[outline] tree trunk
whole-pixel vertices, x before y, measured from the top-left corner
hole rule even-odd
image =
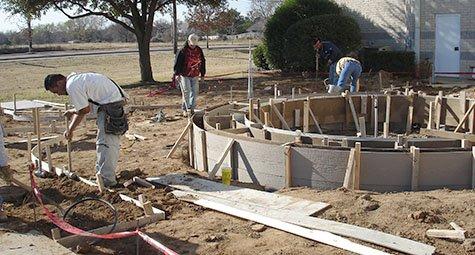
[[[31,21],[31,17],[27,17],[27,29],[28,45],[28,49],[29,53],[32,53],[33,50],[32,43],[33,45],[32,40],[32,30]]]
[[[145,36],[141,37],[137,36],[137,40],[139,52],[139,60],[141,77],[141,81],[145,83],[149,83],[154,82],[150,58],[150,40]]]

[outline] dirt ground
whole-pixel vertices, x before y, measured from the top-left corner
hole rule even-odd
[[[350,254],[344,251],[267,227],[262,233],[251,230],[251,222],[233,217],[177,200],[168,194],[169,189],[158,189],[152,190],[132,185],[131,189],[117,188],[118,192],[100,196],[95,188],[66,178],[37,180],[43,193],[64,209],[83,197],[99,197],[112,203],[117,210],[119,221],[131,220],[143,215],[143,211],[130,203],[121,201],[117,193],[122,193],[135,198],[144,193],[154,206],[165,211],[168,219],[147,226],[144,231],[180,254]],[[463,247],[461,243],[427,238],[424,234],[427,229],[450,229],[449,223],[453,221],[467,230],[467,236],[475,239],[475,194],[474,190],[454,191],[445,189],[426,192],[378,193],[338,190],[322,191],[303,187],[281,190],[282,194],[328,203],[333,206],[319,217],[352,224],[408,238],[436,246],[438,254],[474,254]],[[188,121],[180,116],[179,106],[181,97],[178,91],[147,97],[155,87],[141,87],[126,90],[137,101],[152,104],[175,105],[163,109],[167,116],[175,117],[179,120],[152,124],[149,119],[157,114],[158,110],[144,111],[136,110],[130,116],[130,132],[147,137],[146,141],[131,141],[123,137],[121,144],[121,153],[117,173],[121,184],[135,176],[147,177],[179,172],[194,172],[186,163],[186,152],[180,149],[172,159],[164,158]],[[25,232],[36,228],[51,238],[50,229],[54,227],[43,215],[40,208],[35,206],[32,199],[25,198],[24,202],[4,205],[10,222],[0,225],[0,232],[13,231]],[[87,133],[79,132],[75,135],[73,146],[73,170],[87,179],[94,176],[95,148],[95,133],[93,120],[89,120]],[[273,93],[273,85],[277,83],[284,94],[289,94],[293,86],[301,87],[304,91],[322,91],[323,87],[312,80],[299,77],[266,76],[254,79],[257,86],[257,95],[265,99]],[[230,101],[229,89],[245,91],[247,79],[207,81],[207,85],[202,87],[198,105],[202,108]],[[74,209],[74,224],[85,229],[95,228],[112,223],[111,210],[96,202],[91,202]],[[128,238],[123,240],[106,240],[85,251],[85,254],[156,254],[148,245],[140,241],[137,253],[137,238]],[[7,146],[12,167],[18,171],[17,175],[27,183],[26,162],[26,144]],[[66,153],[64,147],[53,148],[53,162],[60,166],[66,164]],[[7,138],[7,142],[25,138],[23,133]],[[245,93],[234,92],[234,99],[245,99]],[[21,125],[7,120],[7,128]],[[365,84],[373,84],[368,79]],[[55,209],[54,205],[47,208]]]

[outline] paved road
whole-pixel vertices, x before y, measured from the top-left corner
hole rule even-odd
[[[28,53],[6,54],[0,55],[0,63],[20,61],[29,60],[37,60],[51,58],[73,57],[76,56],[114,55],[121,54],[137,54],[139,50],[135,49],[117,49],[115,50],[95,50],[89,51],[85,50],[77,51],[54,51],[31,53],[33,54]],[[232,45],[222,45],[212,46],[209,50],[230,49],[248,49],[249,46],[244,44],[236,44]],[[174,49],[171,47],[157,47],[150,50],[152,52],[160,52],[171,51]]]

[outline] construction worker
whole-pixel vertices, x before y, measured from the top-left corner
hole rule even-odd
[[[0,125],[0,176],[2,180],[6,182],[7,185],[10,185],[11,181],[12,173],[9,165],[8,164],[8,160],[4,144],[3,133],[3,127],[1,122]],[[0,222],[6,221],[7,218],[5,212],[4,214],[2,203],[3,205],[3,199],[0,195]]]
[[[198,76],[201,76],[201,82],[203,82],[206,71],[206,61],[202,49],[197,44],[199,38],[196,34],[191,34],[183,47],[177,55],[174,66],[174,75],[179,76],[180,86],[182,91],[183,99],[182,107],[184,116],[193,115],[199,90]]]
[[[341,92],[346,90],[348,81],[351,79],[350,88],[350,92],[356,92],[357,81],[361,75],[362,71],[362,67],[360,62],[356,59],[352,57],[342,57],[338,62],[336,66],[336,72],[339,76],[337,86],[330,86],[329,93],[336,92]]]
[[[114,186],[117,184],[115,171],[118,163],[120,144],[120,135],[122,135],[128,130],[128,123],[126,114],[123,107],[126,103],[127,95],[114,81],[104,75],[90,72],[91,73],[73,73],[66,77],[60,74],[50,74],[45,77],[44,84],[46,90],[58,95],[68,95],[70,102],[75,107],[65,112],[65,116],[72,119],[68,129],[64,132],[64,137],[69,140],[72,139],[74,131],[88,112],[97,112],[97,124],[98,128],[96,144],[96,151],[97,155],[96,164],[96,172],[102,176],[105,186]]]
[[[315,41],[314,47],[317,51],[319,55],[320,59],[321,59],[327,62],[329,69],[329,84],[334,85],[336,85],[337,79],[336,69],[336,65],[338,61],[342,56],[342,52],[341,51],[335,44],[330,41],[321,41],[319,37]]]

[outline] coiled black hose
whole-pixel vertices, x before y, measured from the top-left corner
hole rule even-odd
[[[63,215],[63,220],[67,221],[66,220],[67,216],[73,208],[82,203],[88,201],[97,201],[102,203],[106,205],[110,208],[111,208],[114,214],[114,221],[110,230],[105,234],[109,234],[113,232],[117,224],[118,218],[118,214],[116,209],[112,204],[105,200],[99,198],[87,197],[86,197],[74,203],[66,209],[66,210]],[[98,239],[90,243],[91,245],[99,243],[102,239]]]

